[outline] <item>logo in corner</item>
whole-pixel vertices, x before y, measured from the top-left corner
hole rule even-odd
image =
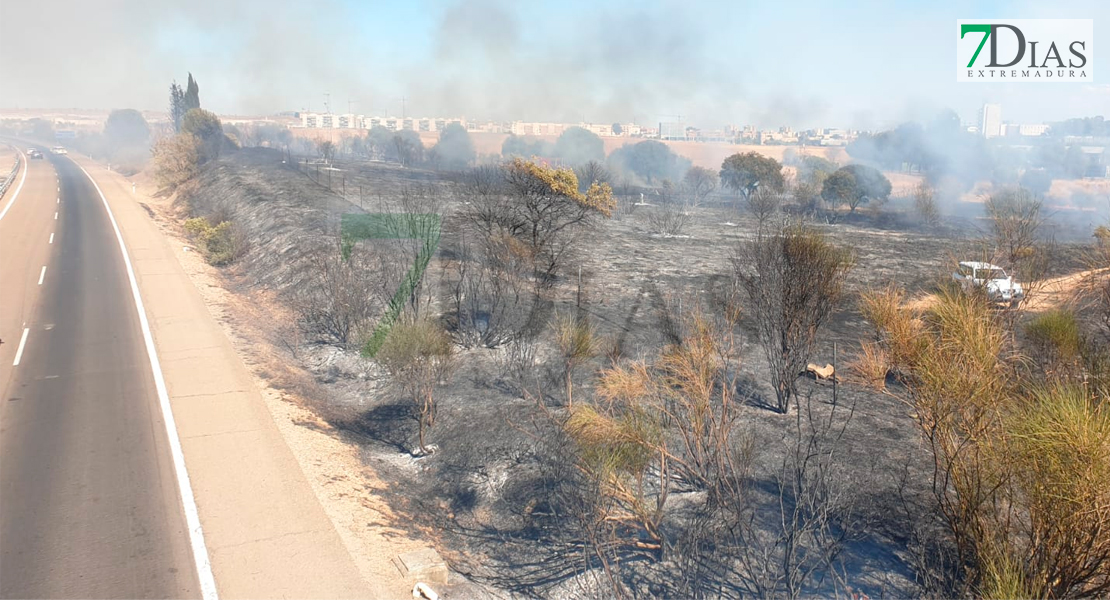
[[[1089,19],[1022,19],[1016,20],[983,21],[957,20],[956,58],[957,82],[1093,82],[1094,45],[1093,40],[1093,21]]]

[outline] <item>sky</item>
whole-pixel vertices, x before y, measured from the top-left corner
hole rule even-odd
[[[183,83],[190,71],[199,82],[203,106],[224,115],[263,115],[283,111],[324,111],[326,96],[333,112],[422,116],[462,116],[473,119],[655,123],[676,120],[707,128],[738,125],[879,129],[951,108],[971,124],[983,102],[1001,102],[1006,122],[1035,123],[1110,113],[1110,60],[1095,52],[1094,83],[956,83],[954,22],[958,19],[1094,18],[1096,44],[1110,38],[1110,2],[1099,0],[1068,2],[814,2],[509,0],[320,0],[298,3],[271,0],[14,0],[0,3],[0,108],[165,109],[170,81]]]

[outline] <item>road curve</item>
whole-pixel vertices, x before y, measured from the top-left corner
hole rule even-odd
[[[21,193],[0,223],[0,442],[0,598],[77,597],[157,598],[200,597],[199,588],[154,382],[119,246],[98,194],[84,173],[67,157],[48,155],[46,160],[28,161],[27,179]],[[11,200],[11,191],[2,200],[6,207]],[[26,331],[21,354],[18,346]]]

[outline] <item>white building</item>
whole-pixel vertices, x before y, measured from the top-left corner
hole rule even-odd
[[[336,128],[347,129],[366,128],[365,117],[350,113],[342,114],[300,112],[301,126],[305,128]]]
[[[999,136],[1002,132],[1002,109],[1000,104],[984,104],[980,112],[980,123],[979,132],[986,138],[991,138]]]
[[[1045,135],[1048,131],[1050,127],[1046,124],[1024,124],[1019,126],[1018,133],[1022,136],[1040,136]]]

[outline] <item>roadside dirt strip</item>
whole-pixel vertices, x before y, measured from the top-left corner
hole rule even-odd
[[[219,596],[223,598],[364,598],[384,595],[378,587],[364,580],[278,429],[250,375],[175,256],[168,241],[134,198],[129,185],[121,177],[105,171],[103,166],[75,155],[70,156],[93,177],[110,205],[123,236],[145,306],[169,396]]]

